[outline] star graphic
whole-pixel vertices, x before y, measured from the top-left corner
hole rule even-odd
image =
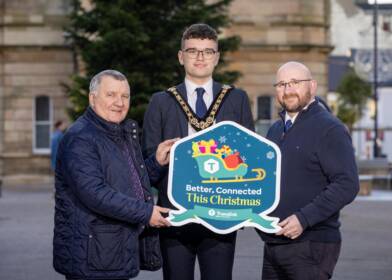
[[[226,136],[220,136],[219,139],[219,141],[221,144],[226,143],[227,139]]]
[[[271,151],[267,153],[266,156],[268,159],[273,159],[275,156],[275,154]]]

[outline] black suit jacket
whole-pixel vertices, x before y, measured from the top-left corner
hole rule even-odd
[[[176,100],[166,92],[156,92],[152,97],[144,117],[142,144],[144,156],[148,156],[155,152],[158,145],[163,141],[169,139],[188,136],[188,124],[187,119],[182,109]],[[248,97],[245,91],[235,88],[227,94],[216,117],[216,122],[228,120],[233,121],[253,131],[254,131],[254,124]],[[158,204],[164,207],[175,208],[168,199],[167,192],[167,182],[168,178],[167,173],[162,180],[154,186],[159,190],[159,195]],[[182,83],[176,86],[177,90],[182,96],[184,100],[187,100],[187,93],[185,83]],[[214,98],[220,92],[222,85],[213,81],[213,92]]]

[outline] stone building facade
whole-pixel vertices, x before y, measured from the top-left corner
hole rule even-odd
[[[19,179],[23,178],[29,181],[36,180],[41,180],[50,174],[49,160],[50,146],[50,133],[55,121],[60,119],[67,120],[65,109],[67,100],[60,84],[67,81],[73,70],[72,53],[64,40],[63,33],[63,26],[66,19],[65,15],[69,12],[69,1],[59,0],[0,0],[0,173],[6,180]]]
[[[0,175],[7,179],[15,177],[28,179],[37,178],[41,179],[50,174],[49,153],[49,138],[54,121],[67,118],[65,110],[67,100],[61,86],[61,82],[67,82],[74,69],[72,52],[64,38],[63,26],[66,21],[66,15],[70,10],[70,0],[0,0]],[[224,31],[224,35],[236,34],[243,38],[240,50],[230,55],[230,68],[242,71],[242,76],[237,85],[249,93],[255,118],[258,122],[259,131],[263,133],[277,113],[277,107],[274,101],[274,74],[280,64],[290,60],[302,61],[311,68],[315,78],[319,81],[319,94],[323,95],[327,88],[327,58],[331,49],[329,38],[329,0],[314,1],[310,0],[282,0],[278,1],[258,0],[234,0],[229,11],[233,22],[232,26]]]
[[[245,89],[250,97],[253,111],[259,133],[264,134],[271,123],[271,119],[276,118],[278,108],[274,98],[274,90],[273,85],[276,71],[282,63],[293,60],[305,63],[311,70],[319,85],[318,94],[324,97],[327,92],[327,84],[328,56],[331,50],[329,31],[330,17],[330,0],[324,0],[315,1],[309,0],[282,0],[278,1],[258,0],[235,0],[230,8],[230,12],[233,23],[232,27],[226,31],[226,35],[237,34],[241,36],[242,42],[240,50],[231,56],[231,67],[242,72],[242,77],[236,85]]]

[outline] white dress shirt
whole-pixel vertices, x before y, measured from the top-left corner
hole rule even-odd
[[[297,119],[298,113],[296,113],[293,117],[289,117],[291,116],[286,112],[285,117],[285,123],[289,120],[291,120],[292,124],[294,124],[296,117]]]
[[[197,97],[196,88],[204,88],[205,92],[203,95],[203,99],[206,105],[207,109],[208,110],[212,103],[213,99],[213,80],[211,79],[204,84],[202,85],[198,85],[194,83],[188,79],[185,79],[185,84],[187,92],[187,100],[189,105],[194,112],[196,112],[196,105]],[[190,124],[188,124],[188,135],[194,134],[196,131],[192,128]]]

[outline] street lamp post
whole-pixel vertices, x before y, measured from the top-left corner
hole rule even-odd
[[[375,109],[374,120],[374,127],[373,150],[373,154],[374,158],[380,157],[379,153],[378,138],[378,91],[377,93],[378,85],[378,47],[377,40],[378,36],[377,32],[378,22],[378,7],[377,0],[374,1],[373,11],[373,15],[374,35],[374,49],[373,70],[374,74],[373,87],[373,96]]]

